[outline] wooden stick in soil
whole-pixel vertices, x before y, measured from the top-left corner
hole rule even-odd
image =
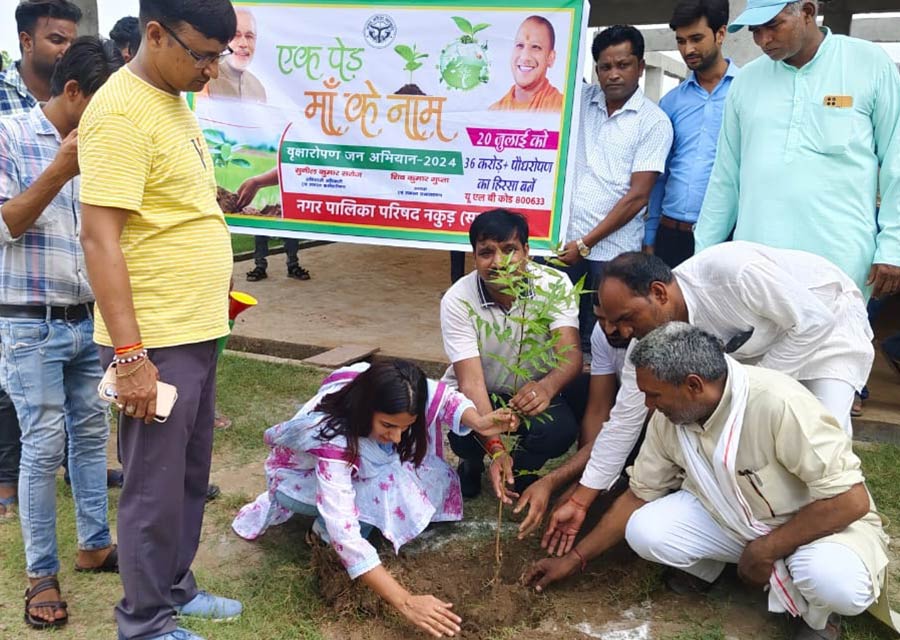
[[[499,588],[503,554],[501,542],[501,532],[503,516],[503,501],[501,498],[498,502],[497,531],[495,535],[495,569],[492,581],[493,587],[495,589]],[[505,469],[501,468],[501,489],[505,488],[506,478]]]
[[[504,503],[502,497],[498,501],[497,527],[495,537],[495,568],[493,580],[493,588],[498,589],[500,582],[503,556],[501,534],[502,536],[503,512]],[[519,338],[516,357],[517,366],[521,361],[521,357],[523,345],[524,331],[525,329],[524,324],[519,327]],[[505,490],[507,478],[504,467],[501,464],[501,492]],[[513,383],[514,393],[517,393],[519,389],[519,376],[516,372]],[[507,455],[511,456],[511,438],[510,442],[504,441],[504,445],[507,451]],[[523,305],[523,316],[525,316],[528,308],[528,302],[526,298]]]

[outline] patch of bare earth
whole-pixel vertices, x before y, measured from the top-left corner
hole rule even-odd
[[[243,540],[231,530],[230,523],[238,508],[223,507],[224,511],[219,511],[217,503],[211,503],[212,511],[208,508],[201,539],[194,565],[222,575],[238,575],[249,566],[260,562],[265,547]],[[214,464],[214,469],[210,477],[210,482],[219,486],[223,496],[236,497],[238,502],[242,503],[256,497],[265,486],[265,478],[263,466],[259,461],[237,466],[229,465],[225,456],[218,456]]]
[[[681,597],[664,590],[659,577],[659,568],[638,559],[624,544],[590,565],[587,572],[552,587],[540,595],[521,584],[521,576],[531,563],[545,555],[534,539],[518,543],[512,536],[507,540],[500,584],[491,584],[494,571],[493,541],[465,524],[440,527],[449,538],[443,545],[437,536],[429,536],[429,542],[403,550],[398,558],[385,546],[379,550],[387,568],[413,593],[429,593],[454,604],[454,611],[463,618],[463,638],[481,640],[496,638],[524,638],[537,640],[567,638],[598,638],[602,640],[645,640],[667,636],[689,626],[707,622],[721,624],[727,636],[735,638],[779,638],[780,621],[765,612],[765,594],[752,592],[732,578],[726,578],[707,596]],[[381,640],[424,637],[357,581],[352,584],[330,547],[316,547],[312,560],[322,598],[334,618],[322,628],[326,638],[337,640]]]

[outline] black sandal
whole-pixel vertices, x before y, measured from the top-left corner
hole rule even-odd
[[[68,622],[67,603],[61,600],[57,601],[49,601],[37,603],[32,607],[31,602],[34,597],[39,594],[49,590],[54,589],[61,594],[60,586],[58,580],[54,577],[50,576],[41,580],[25,591],[25,605],[24,618],[26,623],[33,628],[42,630],[54,627],[62,627]],[[46,620],[32,616],[29,612],[29,608],[43,608],[45,607],[52,608],[55,613],[61,610],[66,612],[66,616],[60,619]]]
[[[254,269],[246,273],[246,280],[252,282],[260,281],[267,278],[267,274],[266,270],[259,267],[255,267]]]
[[[96,567],[81,567],[76,563],[74,568],[76,572],[93,573],[119,573],[117,545],[113,544],[111,550],[107,555],[102,564]]]
[[[301,280],[310,280],[311,276],[309,271],[298,265],[294,265],[289,267],[287,273],[287,277]]]

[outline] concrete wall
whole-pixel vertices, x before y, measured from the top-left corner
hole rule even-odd
[[[80,7],[83,13],[83,17],[79,27],[79,35],[98,35],[98,17],[97,0],[71,0]]]

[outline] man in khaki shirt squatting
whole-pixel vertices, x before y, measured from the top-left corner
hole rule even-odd
[[[651,332],[636,345],[630,356],[649,409],[655,409],[640,455],[629,470],[630,486],[589,534],[562,557],[541,560],[526,573],[526,581],[540,590],[576,571],[624,538],[642,558],[680,569],[708,584],[717,579],[726,563],[736,563],[741,578],[753,586],[768,586],[769,611],[791,613],[797,620],[796,640],[839,639],[841,615],[856,616],[877,602],[883,592],[887,563],[887,540],[848,436],[805,387],[781,372],[743,365],[725,355],[719,339],[687,323],[671,322]]]

